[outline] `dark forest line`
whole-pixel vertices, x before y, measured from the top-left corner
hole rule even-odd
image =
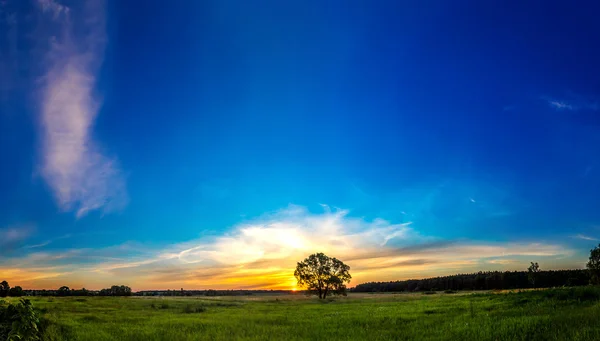
[[[360,284],[349,290],[352,292],[392,292],[417,291],[462,290],[495,290],[529,288],[533,287],[542,288],[569,286],[580,286],[590,284],[592,277],[589,270],[585,269],[573,269],[571,270],[548,270],[536,272],[532,277],[531,271],[492,271],[444,276],[422,279],[415,279],[385,282],[371,282]]]

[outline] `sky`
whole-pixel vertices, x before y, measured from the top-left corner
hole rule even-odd
[[[339,258],[351,267],[352,286],[369,281],[387,281],[490,270],[525,270],[530,261],[539,262],[541,269],[584,268],[589,252],[600,241],[600,38],[599,3],[592,1],[392,1],[382,0],[320,1],[234,0],[156,1],[1,0],[0,13],[0,278],[25,288],[83,287],[94,290],[121,283],[136,289],[295,289],[294,265],[315,251]]]

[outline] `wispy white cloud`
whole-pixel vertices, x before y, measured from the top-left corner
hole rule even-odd
[[[548,104],[552,107],[558,110],[575,110],[575,107],[572,105],[564,101],[552,100],[548,100]]]
[[[19,226],[14,226],[0,229],[0,253],[11,251],[27,240],[33,232],[34,228],[32,225],[21,225]]]
[[[60,236],[52,239],[46,240],[37,244],[25,245],[24,248],[29,249],[40,248],[49,245],[58,240],[66,239],[71,237],[73,235],[69,234],[65,234],[67,235]]]
[[[201,243],[185,249],[176,254],[181,261],[195,263],[200,262],[228,264],[246,264],[261,260],[293,258],[326,249],[339,254],[346,254],[358,252],[357,248],[373,247],[382,246],[395,240],[399,242],[416,241],[424,239],[409,227],[410,223],[395,224],[379,219],[369,222],[362,219],[349,217],[347,210],[339,210],[332,212],[327,210],[321,214],[311,214],[304,208],[293,206],[288,209],[281,211],[276,214],[237,227],[227,236],[219,237],[209,244]]]
[[[41,7],[44,12],[51,12],[56,19],[59,16],[64,13],[66,14],[69,12],[69,8],[64,5],[61,4],[54,0],[38,0],[38,3]]]
[[[85,215],[88,211],[101,209],[105,212],[124,207],[128,201],[125,186],[125,181],[116,158],[107,156],[93,136],[92,129],[101,103],[94,92],[96,73],[101,63],[106,40],[104,22],[104,9],[101,1],[89,1],[81,8],[74,10],[53,0],[38,0],[41,10],[58,33],[47,37],[50,42],[50,48],[43,63],[46,70],[43,82],[40,124],[42,131],[42,141],[41,174],[50,186],[59,205],[64,210],[75,210],[78,217]]]
[[[546,96],[542,96],[541,99],[545,101],[550,107],[558,111],[574,111],[585,110],[598,111],[600,107],[597,100],[576,94],[573,93],[566,97],[569,99],[559,99],[551,97]]]
[[[581,234],[576,234],[578,235],[573,236],[573,238],[578,239],[586,240],[591,241],[597,241],[600,239],[589,236]]]
[[[486,262],[490,264],[503,265],[509,265],[513,264],[518,263],[518,261],[514,259],[491,259]]]

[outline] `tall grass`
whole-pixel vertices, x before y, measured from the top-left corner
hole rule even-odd
[[[315,299],[284,296],[257,298],[117,298],[101,297],[89,298],[83,303],[71,298],[56,298],[52,303],[43,298],[33,300],[34,304],[49,322],[44,331],[43,340],[600,340],[600,327],[597,322],[600,318],[600,289],[592,287],[584,287],[507,293],[466,294],[462,293],[428,295],[416,294],[352,295],[325,303]]]

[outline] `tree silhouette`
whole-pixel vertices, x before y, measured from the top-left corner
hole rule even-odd
[[[590,273],[590,279],[593,284],[600,284],[600,243],[598,246],[593,248],[590,252],[589,260],[586,266]]]
[[[340,295],[346,295],[346,287],[345,283],[349,283],[351,278],[349,273],[350,267],[346,265],[341,261],[335,258],[331,258],[322,253],[317,253],[311,255],[301,262],[298,262],[294,274],[300,287],[306,288],[310,294],[318,295],[320,299],[326,298],[329,294]]]
[[[71,291],[69,287],[65,286],[61,286],[57,291],[57,296],[69,296],[71,295]]]
[[[531,262],[531,264],[528,268],[528,278],[533,287],[535,287],[535,283],[538,276],[539,271],[540,273],[539,264],[536,262]]]
[[[10,287],[7,281],[4,281],[0,282],[0,297],[4,297],[8,296],[10,288]]]
[[[22,287],[18,286],[17,286],[10,288],[9,292],[9,296],[16,297],[20,297],[24,295],[24,293]]]
[[[122,285],[120,286],[114,285],[109,288],[100,290],[99,295],[102,296],[130,296],[132,295],[132,291],[130,287]]]

